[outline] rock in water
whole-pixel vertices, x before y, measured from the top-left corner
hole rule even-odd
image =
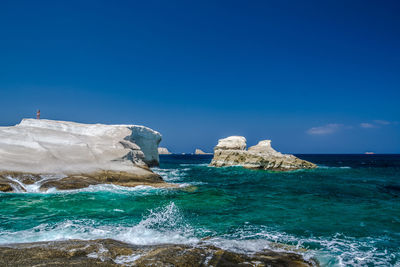
[[[203,151],[200,149],[196,149],[195,152],[196,155],[208,155],[212,153],[207,153]]]
[[[264,140],[246,150],[246,139],[241,136],[231,136],[231,137],[220,139],[217,145],[214,149],[214,156],[210,165],[215,167],[230,166],[242,166],[251,169],[258,169],[271,170],[284,171],[300,169],[310,169],[318,167],[315,164],[298,158],[292,155],[279,153],[271,147],[271,140]]]
[[[163,147],[158,147],[158,154],[161,155],[167,155],[172,154],[167,148]]]
[[[163,183],[162,179],[150,170],[148,166],[156,166],[159,162],[157,148],[161,138],[160,133],[144,126],[128,125],[83,124],[72,122],[45,120],[23,119],[20,124],[10,127],[0,127],[0,191],[13,191],[9,188],[24,187],[24,181],[12,179],[11,173],[17,177],[34,176],[45,174],[63,174],[66,179],[58,180],[54,185],[63,181],[68,182],[68,188],[72,188],[79,183],[78,176],[85,177],[79,187],[80,188],[86,184],[93,184],[95,179],[98,183],[112,183],[124,185],[136,185],[142,181],[146,184],[150,182]],[[35,179],[40,181],[40,177]]]

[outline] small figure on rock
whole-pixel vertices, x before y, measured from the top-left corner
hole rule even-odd
[[[38,109],[36,115],[36,119],[38,119],[39,121],[40,117],[40,109]]]

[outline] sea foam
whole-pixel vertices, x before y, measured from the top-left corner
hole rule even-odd
[[[191,244],[198,243],[199,239],[195,237],[193,228],[185,222],[179,210],[173,202],[167,205],[167,206],[148,211],[148,214],[137,224],[132,226],[122,225],[100,225],[100,223],[89,219],[81,220],[66,220],[62,222],[54,224],[45,223],[29,229],[11,232],[9,231],[0,231],[0,244],[62,240],[75,239],[81,239],[85,240],[110,238],[129,243],[139,245],[168,244]]]

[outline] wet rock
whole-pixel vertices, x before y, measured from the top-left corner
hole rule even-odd
[[[15,175],[18,176],[16,174],[7,172],[7,173],[2,174],[1,172],[0,175],[0,191],[5,192],[14,192],[16,188],[17,189],[20,191],[24,191],[23,187],[21,186],[19,181],[17,180],[19,179],[13,179],[15,180],[10,179],[11,175]]]
[[[140,185],[146,185],[156,187],[160,187],[171,188],[177,185],[166,183],[159,175],[149,171],[145,167],[143,172],[138,172],[133,173],[127,172],[105,171],[100,171],[91,173],[75,174],[65,176],[44,175],[42,176],[34,174],[13,172],[0,172],[0,191],[5,192],[22,192],[26,191],[26,186],[39,182],[38,187],[39,185],[41,191],[46,191],[51,188],[55,188],[59,190],[69,190],[86,188],[91,185],[106,184],[113,184],[121,186],[132,187]]]
[[[40,175],[36,174],[19,172],[15,172],[3,171],[4,172],[0,172],[0,177],[6,177],[9,179],[10,177],[24,184],[28,185],[33,184],[38,181],[42,179]]]
[[[95,185],[99,184],[99,182],[93,178],[87,177],[80,175],[75,175],[77,176],[72,176],[63,178],[58,180],[50,180],[46,182],[45,182],[40,186],[40,190],[42,191],[46,191],[51,188],[55,188],[59,190],[67,190],[80,189],[85,188],[91,185]]]
[[[94,253],[100,249],[99,244],[94,242],[76,241],[70,240],[72,241],[52,242],[45,242],[21,244],[0,247],[0,260],[5,267],[12,266],[91,266],[120,266],[108,258],[106,261],[96,257],[90,257],[90,253]]]
[[[1,177],[0,179],[0,191],[5,192],[12,192],[13,190],[13,189],[10,182],[7,180],[3,180]]]
[[[140,175],[136,173],[119,172],[107,171],[102,171],[94,173],[88,174],[73,175],[57,180],[53,180],[43,183],[40,188],[42,190],[46,190],[50,188],[55,188],[59,190],[65,190],[78,189],[85,188],[91,185],[104,184],[112,184],[129,187],[134,187],[140,185],[147,185],[157,187],[174,187],[174,185],[169,184],[163,181],[161,177],[153,172],[152,175]]]
[[[120,266],[166,266],[189,267],[212,266],[216,267],[227,266],[318,266],[317,262],[313,260],[309,261],[304,260],[301,255],[291,253],[267,251],[260,252],[252,255],[247,255],[228,251],[211,246],[199,244],[198,246],[176,245],[164,245],[140,246],[127,244],[119,241],[109,239],[87,240],[74,240],[50,242],[43,242],[5,245],[0,246],[0,261],[4,264],[1,266]]]

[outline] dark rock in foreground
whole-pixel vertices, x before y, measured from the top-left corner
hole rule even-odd
[[[193,266],[269,266],[315,266],[319,263],[304,260],[300,255],[290,253],[266,251],[254,254],[250,256],[242,254],[231,252],[207,245],[200,245],[195,247],[183,245],[164,245],[142,246],[131,245],[111,239],[101,239],[88,241],[80,240],[76,240],[14,244],[0,246],[0,258],[1,266],[118,266],[176,266],[180,267]]]

